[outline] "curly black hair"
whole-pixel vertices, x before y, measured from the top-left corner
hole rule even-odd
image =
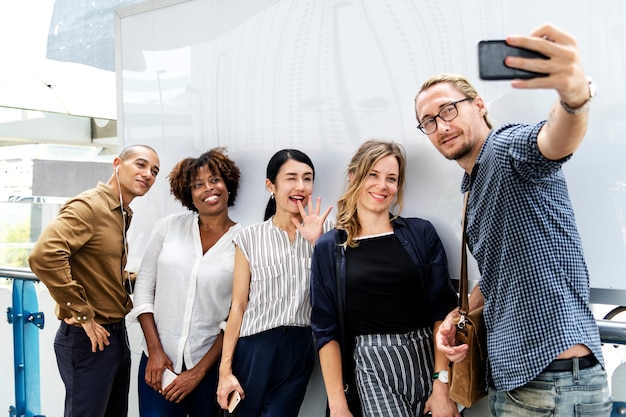
[[[191,185],[201,167],[208,166],[209,171],[215,175],[219,175],[223,180],[229,192],[228,207],[233,206],[236,198],[239,184],[240,171],[234,162],[227,156],[225,147],[218,147],[209,150],[201,155],[197,158],[186,158],[178,162],[174,167],[168,176],[170,184],[170,191],[176,200],[178,200],[188,209],[198,213],[198,210],[193,203],[191,189]]]

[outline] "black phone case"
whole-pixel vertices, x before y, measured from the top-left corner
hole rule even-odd
[[[550,59],[541,53],[526,49],[509,46],[504,40],[489,40],[487,41],[480,41],[478,45],[479,65],[479,75],[482,80],[497,80],[528,79],[538,77],[546,77],[548,74],[527,71],[511,68],[505,65],[504,61],[507,56],[514,56],[526,58]]]

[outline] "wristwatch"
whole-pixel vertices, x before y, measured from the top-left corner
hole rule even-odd
[[[446,384],[448,383],[448,371],[446,370],[441,370],[441,371],[433,373],[432,378],[434,380],[438,380],[443,383]]]
[[[582,105],[580,107],[574,108],[571,107],[561,100],[560,103],[563,108],[568,114],[575,115],[580,113],[588,109],[591,101],[596,94],[597,90],[596,84],[592,81],[591,77],[587,76],[589,92],[589,99]]]

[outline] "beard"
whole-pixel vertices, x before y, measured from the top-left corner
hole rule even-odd
[[[453,160],[457,161],[457,160],[461,159],[471,153],[473,147],[472,144],[465,142],[460,148],[455,150],[447,151],[439,150],[445,158],[449,160]]]

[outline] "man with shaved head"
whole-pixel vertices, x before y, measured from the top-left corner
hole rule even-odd
[[[123,417],[127,415],[131,362],[124,317],[133,308],[127,284],[129,275],[125,270],[128,249],[126,234],[133,212],[128,206],[134,198],[146,194],[153,184],[159,171],[159,158],[155,150],[145,145],[133,145],[125,149],[113,160],[113,172],[107,183],[98,183],[97,187],[84,192],[66,202],[55,219],[44,229],[28,257],[32,271],[45,284],[56,303],[56,313],[60,323],[54,344],[58,367],[66,389],[65,416]]]

